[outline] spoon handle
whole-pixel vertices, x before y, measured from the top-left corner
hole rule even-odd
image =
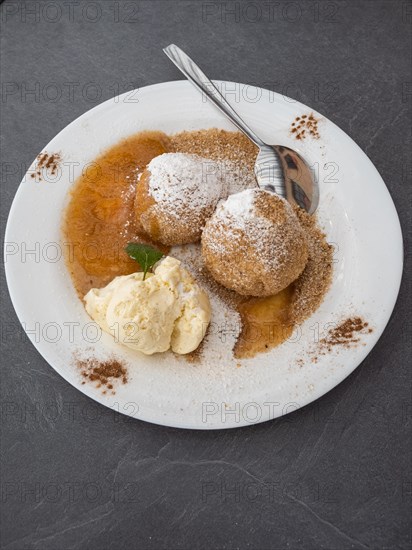
[[[230,105],[212,82],[185,52],[175,45],[172,44],[163,49],[165,53],[182,73],[212,102],[236,125],[238,129],[244,133],[258,148],[268,147],[246,124]]]

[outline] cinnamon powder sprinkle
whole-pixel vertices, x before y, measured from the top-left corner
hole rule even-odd
[[[59,167],[60,161],[61,161],[61,157],[60,153],[51,154],[44,152],[45,153],[40,153],[37,157],[36,173],[31,173],[31,178],[35,178],[37,174],[37,176],[41,176],[42,169],[46,169],[46,170],[50,171],[51,175],[55,175]]]
[[[110,390],[114,389],[113,382],[116,380],[126,384],[128,380],[128,373],[126,365],[122,362],[113,357],[110,358],[104,361],[91,357],[86,359],[76,359],[76,366],[80,371],[83,378],[82,384],[84,384],[88,381],[96,383],[96,388],[104,387]],[[106,393],[105,389],[102,393]]]
[[[333,246],[327,242],[326,236],[317,223],[316,216],[307,214],[303,209],[295,206],[294,209],[300,223],[306,234],[308,246],[309,256],[305,269],[300,276],[294,283],[294,294],[291,318],[294,324],[301,324],[315,312],[321,304],[331,284],[333,272]]]
[[[368,323],[358,316],[356,317],[348,318],[342,322],[336,327],[329,331],[326,337],[320,340],[319,344],[322,351],[330,352],[336,346],[341,346],[348,348],[361,341],[360,335],[373,332]]]
[[[318,129],[318,124],[319,120],[315,118],[312,112],[308,115],[297,116],[290,126],[290,131],[297,140],[303,140],[309,136],[315,139],[319,139],[320,135]]]

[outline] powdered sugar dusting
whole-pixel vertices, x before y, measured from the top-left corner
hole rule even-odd
[[[247,189],[241,192],[231,195],[224,201],[220,202],[210,223],[219,227],[224,226],[224,230],[230,233],[234,242],[239,240],[240,236],[237,230],[241,229],[247,233],[257,246],[261,237],[260,232],[270,229],[271,225],[270,221],[266,218],[259,215],[255,207],[255,202],[256,194],[260,191],[255,188],[253,189]],[[221,247],[221,242],[217,239],[210,243],[213,248],[217,249]]]
[[[280,239],[276,246],[266,246],[262,245],[262,236],[272,228],[269,220],[259,217],[253,214],[253,206],[248,210],[240,212],[226,208],[227,204],[222,201],[219,205],[213,217],[209,222],[208,228],[209,232],[220,237],[212,239],[207,239],[207,245],[209,249],[223,256],[227,254],[227,241],[219,236],[225,234],[230,237],[231,247],[237,248],[239,255],[247,255],[247,247],[244,242],[244,236],[247,235],[250,242],[254,247],[261,260],[272,266],[277,265],[278,259],[286,254],[286,248],[283,241]]]
[[[253,189],[246,189],[246,190],[236,194],[230,195],[223,205],[223,210],[224,210],[234,216],[247,216],[249,217],[253,215],[254,205],[254,198],[255,194]]]
[[[150,173],[149,186],[149,192],[156,202],[166,207],[171,211],[178,212],[181,207],[197,210],[216,204],[225,191],[217,165],[214,161],[197,156],[181,153],[166,153],[154,158],[147,167]]]

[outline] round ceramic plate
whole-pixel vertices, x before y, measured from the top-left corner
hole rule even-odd
[[[378,340],[390,317],[398,293],[402,270],[402,237],[397,213],[386,186],[370,160],[346,134],[331,122],[304,105],[283,96],[253,86],[224,82],[216,82],[242,116],[266,142],[296,148],[313,167],[320,184],[319,222],[335,247],[333,283],[321,307],[285,343],[269,352],[237,364],[228,354],[192,364],[169,353],[148,357],[116,344],[110,334],[99,335],[75,292],[63,256],[65,243],[61,240],[62,216],[74,181],[99,154],[125,137],[146,129],[163,131],[167,133],[213,127],[235,129],[188,81],[176,81],[146,87],[107,101],[81,116],[57,135],[43,150],[51,154],[59,151],[62,160],[56,174],[46,173],[41,182],[31,177],[36,165],[35,161],[20,185],[10,212],[5,239],[5,265],[10,294],[18,316],[34,345],[51,366],[72,385],[101,404],[133,417],[159,424],[184,428],[210,429],[238,427],[265,421],[291,412],[322,396],[339,383],[359,365]],[[94,385],[84,384],[73,358],[97,355],[103,358],[114,354],[129,364],[129,382],[116,386],[116,394],[105,394]],[[330,327],[351,315],[359,315],[369,322],[374,331],[361,336],[361,341],[353,348],[337,348],[313,361],[315,345]],[[319,139],[295,140],[289,130],[294,117],[311,112],[318,118]],[[230,338],[224,331],[219,331],[214,338]]]

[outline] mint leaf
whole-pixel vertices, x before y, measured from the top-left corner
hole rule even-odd
[[[161,251],[151,246],[146,244],[134,243],[128,243],[125,249],[126,253],[133,259],[138,262],[142,269],[144,273],[143,280],[145,280],[147,272],[151,269],[153,265],[161,259],[164,255]]]

